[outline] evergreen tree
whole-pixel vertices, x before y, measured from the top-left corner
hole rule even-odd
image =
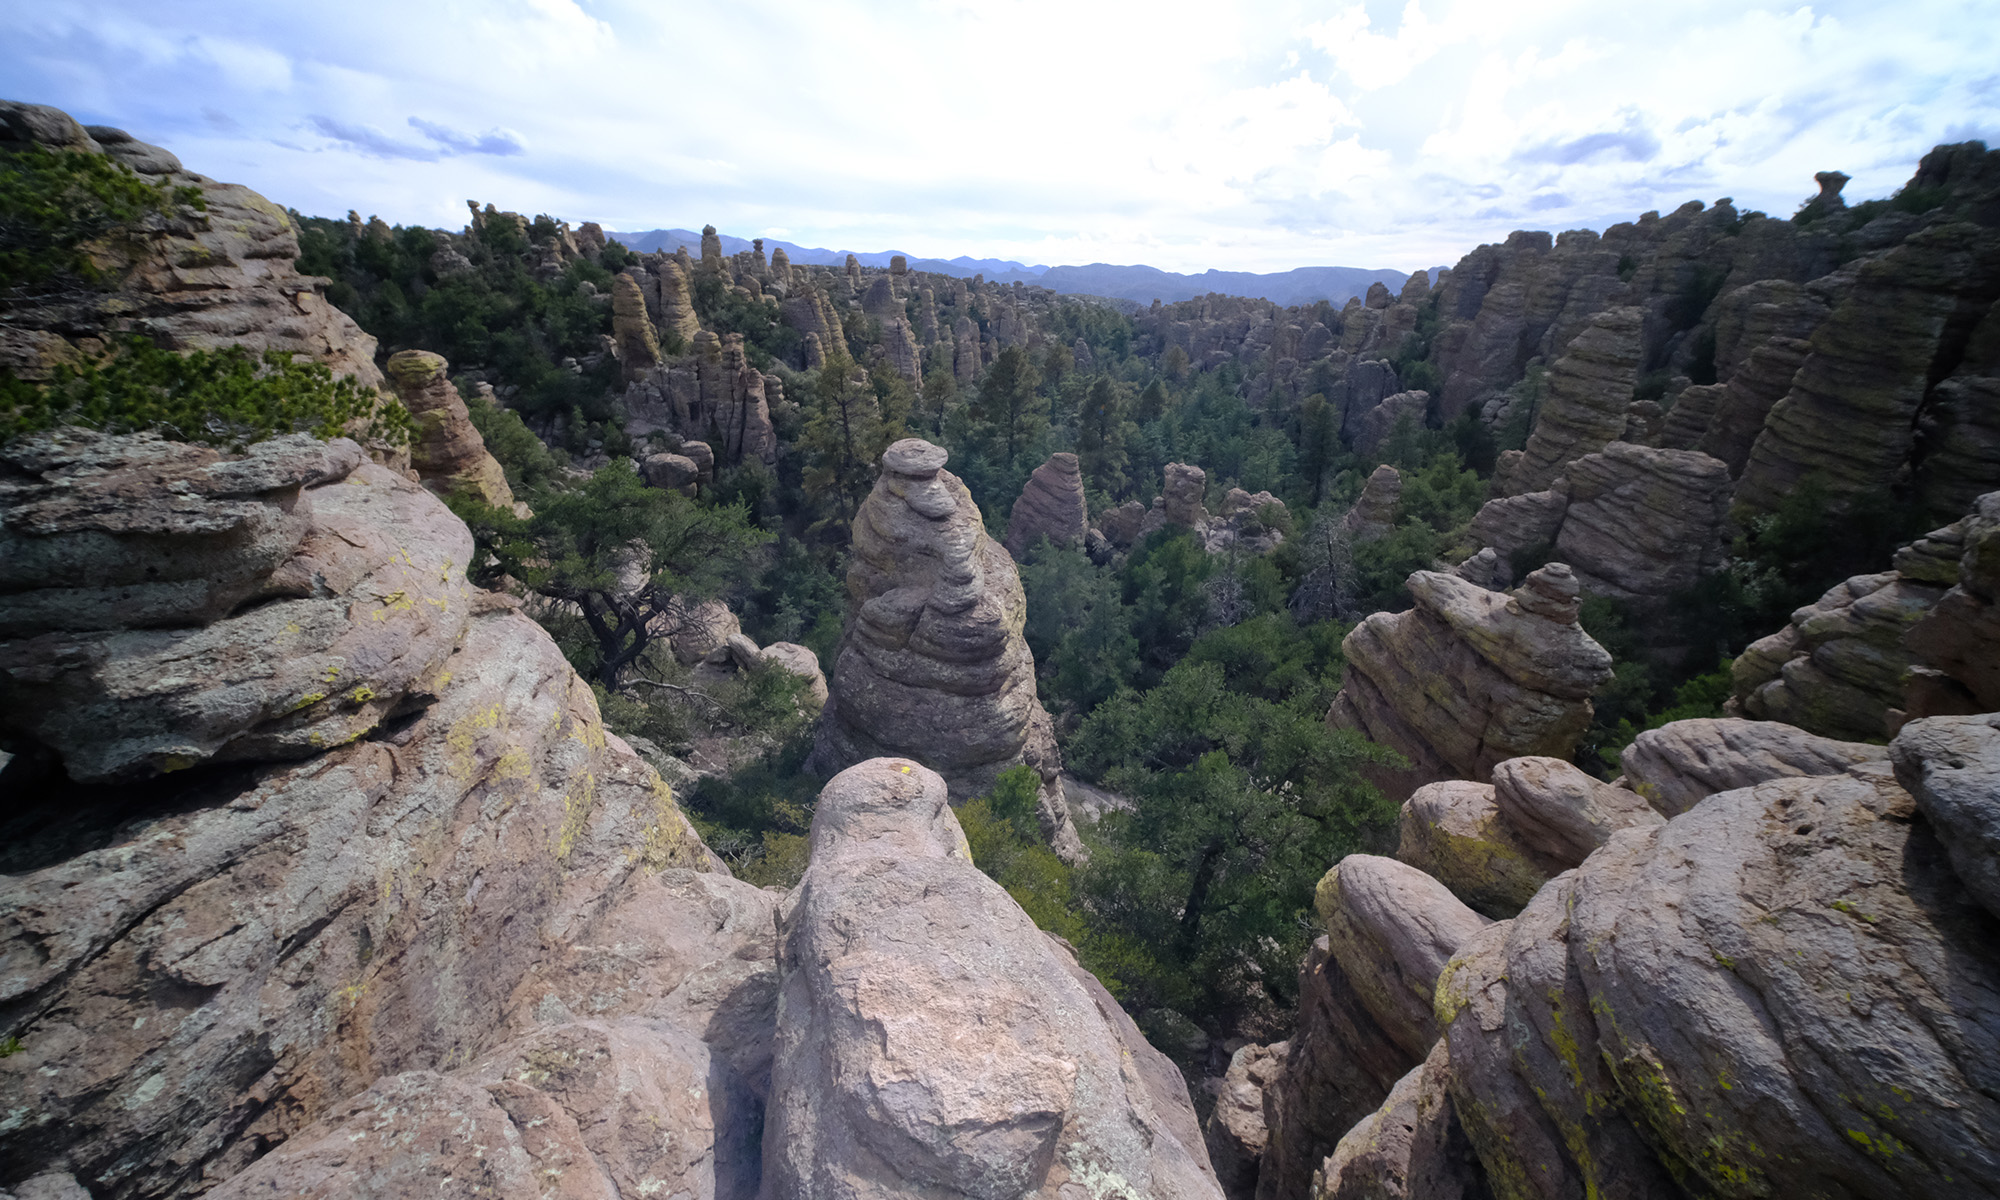
[[[829,358],[815,376],[806,400],[806,414],[799,445],[804,461],[802,480],[808,500],[818,511],[812,527],[822,529],[835,522],[843,532],[849,526],[874,482],[881,453],[903,433],[900,421],[885,421],[880,399],[872,381],[859,373],[851,359],[838,355]]]
[[[1081,408],[1077,442],[1079,462],[1087,487],[1117,497],[1129,483],[1125,470],[1130,458],[1125,448],[1128,423],[1124,415],[1124,404],[1117,385],[1108,376],[1100,375],[1093,382]]]

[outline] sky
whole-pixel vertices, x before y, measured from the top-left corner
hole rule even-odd
[[[828,248],[1057,263],[1144,263],[1169,270],[1281,270],[1317,264],[1410,270],[1446,262],[1513,229],[1596,228],[1699,198],[1787,216],[1815,190],[1814,171],[1845,170],[1850,201],[1892,193],[1934,143],[1978,138],[2000,147],[2000,4],[1940,0],[1799,5],[1464,0],[1093,3],[1089,0],[746,0],[733,4],[580,0],[241,2],[212,0],[0,0],[0,97],[52,104],[173,150],[191,170],[250,187],[303,213],[462,228],[465,199],[622,230],[702,226]]]

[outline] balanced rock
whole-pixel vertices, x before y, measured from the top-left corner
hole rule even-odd
[[[1033,659],[1024,638],[1025,602],[1014,560],[986,533],[977,507],[963,483],[943,469],[948,452],[920,439],[903,439],[884,452],[882,473],[854,521],[848,585],[850,611],[833,670],[830,701],[818,728],[812,762],[822,772],[890,753],[911,756],[939,770],[960,802],[987,793],[1000,771],[1025,763],[1043,778],[1039,816],[1050,844],[1067,857],[1081,857],[1081,847],[1061,794],[1060,761],[1050,720],[1037,695]]]
[[[1046,1198],[1118,1193],[1174,1200],[1220,1197],[1183,1080],[1087,972],[972,863],[941,776],[909,759],[879,758],[848,768],[827,784],[814,811],[809,868],[779,912],[781,993],[765,1144],[763,1195],[808,1199],[922,1194]]]
[[[447,495],[461,487],[475,492],[487,505],[511,509],[514,498],[502,468],[485,447],[482,436],[473,425],[465,403],[448,377],[448,364],[442,356],[419,350],[406,350],[390,356],[384,371],[415,420],[418,434],[411,448],[411,464],[428,486]]]
[[[1610,677],[1611,657],[1577,625],[1578,585],[1568,566],[1554,562],[1534,572],[1513,593],[1492,593],[1454,575],[1418,570],[1407,581],[1416,606],[1403,613],[1373,613],[1342,641],[1348,667],[1326,720],[1331,727],[1354,729],[1406,756],[1411,768],[1374,772],[1386,794],[1400,801],[1425,783],[1454,778],[1486,781],[1497,763],[1527,754],[1567,758],[1592,717],[1591,694]]]
[[[1700,718],[1672,722],[1643,732],[1622,752],[1621,762],[1627,785],[1668,818],[1683,813],[1707,796],[1785,777],[1838,775],[1861,763],[1887,760],[1887,750],[1882,746],[1824,738],[1779,721],[1754,721],[1737,718]]]
[[[641,472],[650,486],[666,490],[679,491],[688,496],[695,495],[701,479],[701,470],[694,460],[683,455],[664,452],[647,456],[641,463]]]
[[[1040,538],[1046,537],[1052,545],[1073,547],[1081,544],[1087,527],[1088,514],[1077,456],[1069,452],[1056,452],[1032,473],[1013,507],[1007,530],[1006,548],[1017,561],[1022,560]]]

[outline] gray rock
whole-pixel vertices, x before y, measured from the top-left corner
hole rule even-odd
[[[1837,775],[1860,763],[1886,760],[1888,751],[1882,746],[1823,738],[1782,722],[1702,718],[1674,722],[1642,733],[1621,754],[1621,763],[1628,786],[1668,818],[1683,813],[1711,795],[1785,777]]]
[[[2000,917],[2000,713],[1974,716],[1937,717],[1912,721],[1901,730],[1890,749],[1898,781],[1907,789],[1946,847],[1953,867],[1967,889],[1991,913]]]
[[[1621,829],[1662,825],[1665,821],[1637,793],[1598,782],[1567,761],[1546,757],[1527,756],[1504,761],[1493,769],[1494,800],[1502,818],[1531,851],[1568,867],[1579,864]]]
[[[908,759],[875,759],[841,772],[820,795],[813,822],[811,866],[779,915],[782,988],[771,1097],[766,1124],[763,1196],[807,1199],[925,1193],[986,1197],[1058,1197],[1086,1189],[1163,1198],[1220,1197],[1181,1077],[1056,943],[1039,931],[1005,892],[972,865],[939,775]]]
[[[1381,1107],[1358,1123],[1345,1135],[1314,1177],[1310,1200],[1473,1200],[1489,1195],[1484,1173],[1458,1120],[1448,1095],[1449,1050],[1441,1039],[1422,1064],[1399,1081]]]

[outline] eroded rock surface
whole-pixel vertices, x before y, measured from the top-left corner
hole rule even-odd
[[[234,546],[247,560],[219,574],[295,581],[300,594],[232,614],[189,603],[171,629],[108,630],[98,623],[115,608],[76,608],[86,628],[7,642],[10,657],[55,638],[97,648],[48,682],[133,739],[52,741],[77,776],[121,772],[138,780],[103,789],[33,776],[11,796],[0,902],[0,1030],[21,1048],[0,1061],[0,1086],[26,1106],[0,1133],[0,1178],[69,1171],[100,1197],[183,1196],[252,1170],[229,1194],[349,1194],[359,1178],[393,1191],[433,1185],[431,1150],[474,1168],[488,1144],[497,1174],[540,1196],[549,1169],[596,1156],[576,1177],[634,1188],[651,1175],[698,1195],[743,1195],[756,1173],[738,1150],[696,1143],[753,1122],[768,1070],[774,980],[771,895],[720,874],[656,773],[602,726],[592,695],[544,632],[503,597],[469,592],[458,574],[468,535],[436,498],[406,478],[360,461],[358,448],[281,439],[235,460],[146,438],[74,438],[38,459],[40,507],[10,496],[9,513],[116,512],[232,517],[290,493],[298,547],[273,567],[254,538]],[[238,761],[163,774],[158,738],[190,740],[193,729]],[[285,718],[282,703],[259,701],[302,671],[328,693]],[[685,1119],[686,1141],[663,1147],[644,1108],[647,1095]],[[206,639],[223,657],[174,668],[146,664]],[[14,557],[52,584],[68,583],[63,554]],[[166,553],[189,532],[171,526],[129,553]],[[29,522],[15,533],[59,542],[80,527]],[[49,732],[41,716],[8,712],[12,733]],[[451,1143],[483,1128],[517,1141]],[[382,1137],[384,1104],[410,1119]],[[383,684],[381,697],[356,698],[361,683]],[[200,487],[235,475],[238,491]],[[706,1117],[689,1087],[713,1097]]]
[[[385,373],[417,423],[417,435],[411,450],[411,464],[428,485],[445,494],[462,487],[470,490],[491,506],[510,509],[515,501],[503,469],[486,448],[458,391],[449,379],[447,361],[438,355],[418,350],[405,350],[389,357]]]
[[[1082,543],[1087,527],[1088,516],[1077,456],[1069,452],[1057,452],[1033,471],[1013,507],[1007,527],[1006,548],[1017,561],[1022,560],[1041,537],[1045,537],[1055,546],[1077,546]]]
[[[764,1196],[806,1200],[893,1195],[1056,1198],[1082,1194],[1220,1198],[1180,1074],[1059,945],[1036,928],[1005,891],[972,865],[940,775],[908,759],[882,758],[848,768],[823,790],[813,819],[811,866],[780,912],[780,1012],[765,1147]]]
[[[1663,827],[1623,830],[1583,866],[1546,887],[1513,922],[1483,931],[1444,970],[1437,1013],[1447,1024],[1452,1102],[1498,1194],[1526,1196],[1744,1194],[1952,1197],[2000,1192],[2000,1113],[1995,1074],[2000,1058],[2000,956],[1993,915],[1975,904],[1935,831],[1883,763],[1864,763],[1839,776],[1783,778],[1710,797]],[[1920,721],[1895,743],[1900,761],[1928,760]]]
[[[908,755],[942,773],[958,801],[986,794],[1000,770],[1026,763],[1043,779],[1040,813],[1044,832],[1059,853],[1078,858],[1082,849],[1060,793],[1060,760],[1050,720],[1037,695],[1032,655],[1023,636],[1025,601],[1015,564],[1004,548],[986,534],[979,511],[962,482],[943,469],[947,451],[918,439],[904,439],[884,453],[882,473],[854,521],[848,624],[835,659],[829,703],[818,728],[812,762],[818,770],[833,770],[874,757]]]
[[[1641,733],[1622,753],[1621,762],[1628,785],[1661,813],[1672,818],[1709,796],[1783,777],[1838,775],[1858,764],[1886,760],[1887,750],[1881,746],[1820,737],[1782,722],[1701,718],[1673,722]]]
[[[1375,772],[1387,794],[1400,801],[1425,783],[1455,778],[1485,781],[1496,763],[1526,754],[1568,758],[1593,712],[1589,697],[1610,675],[1610,656],[1576,624],[1578,586],[1567,565],[1554,563],[1537,570],[1513,593],[1493,593],[1454,575],[1419,570],[1408,581],[1416,607],[1402,613],[1376,613],[1364,621],[1342,642],[1348,663],[1340,691],[1326,717],[1332,727],[1354,729],[1406,756],[1413,764],[1406,770]]]

